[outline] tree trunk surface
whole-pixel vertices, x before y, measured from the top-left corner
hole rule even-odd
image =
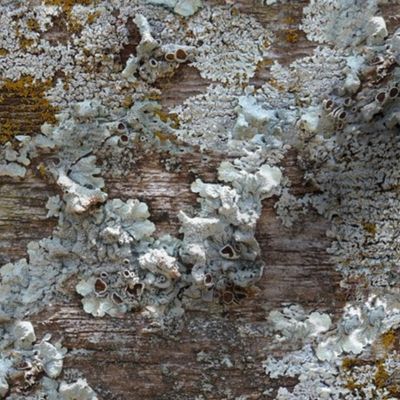
[[[338,318],[346,301],[346,292],[339,286],[340,276],[326,251],[331,242],[325,235],[330,223],[314,211],[305,215],[290,228],[285,228],[276,215],[274,208],[276,197],[263,201],[262,215],[258,222],[256,238],[262,248],[262,258],[265,264],[264,274],[249,297],[236,305],[227,306],[222,310],[208,305],[186,313],[182,332],[172,338],[150,328],[148,322],[134,312],[120,317],[95,318],[83,312],[80,296],[74,292],[75,282],[71,282],[70,291],[75,300],[67,304],[52,304],[39,314],[31,317],[38,338],[48,332],[63,339],[62,343],[69,351],[64,360],[64,374],[78,370],[84,375],[92,388],[105,400],[130,399],[194,399],[201,394],[207,399],[220,399],[223,392],[250,400],[270,398],[262,393],[268,388],[276,389],[283,386],[290,390],[297,382],[296,378],[270,379],[263,370],[262,363],[268,355],[282,356],[291,348],[290,344],[273,345],[270,338],[263,334],[267,326],[267,316],[270,311],[292,303],[301,304],[307,311],[320,310]],[[27,243],[49,236],[56,225],[56,219],[47,218],[45,204],[49,196],[59,193],[57,187],[41,177],[36,167],[41,161],[40,157],[33,162],[24,180],[0,177],[0,265],[26,257]],[[107,179],[106,184],[109,199],[136,197],[148,204],[152,220],[156,225],[156,233],[178,234],[177,212],[196,205],[196,195],[189,190],[194,178],[189,169],[198,163],[201,154],[183,158],[181,173],[166,172],[158,155],[140,162],[135,172],[122,179]],[[276,38],[270,50],[270,58],[284,65],[311,54],[316,47],[298,27],[307,1],[296,1],[267,7],[250,0],[240,0],[235,3],[241,13],[252,15],[264,26],[272,27]],[[205,92],[210,82],[202,78],[195,68],[183,64],[172,78],[158,83],[162,90],[161,101],[166,110],[180,104],[188,97]],[[316,190],[303,181],[304,172],[298,164],[296,150],[289,150],[281,164],[292,183],[292,193],[299,196]],[[210,163],[198,176],[206,182],[216,182],[216,169],[221,160],[220,156],[209,153]],[[18,112],[18,104],[4,104],[0,105],[0,115],[11,112],[22,123],[35,119],[35,114]],[[259,87],[270,78],[269,65],[259,67],[251,83]],[[392,15],[400,12],[400,6],[384,5],[383,12]],[[395,26],[389,19],[388,26],[392,32]],[[227,355],[232,365],[222,362]],[[289,34],[295,34],[295,40],[289,38]],[[204,389],[210,384],[213,390]],[[222,1],[211,1],[218,5]]]

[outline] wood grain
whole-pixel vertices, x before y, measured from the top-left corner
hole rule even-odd
[[[296,384],[296,379],[270,381],[262,369],[262,362],[269,354],[280,355],[299,344],[293,343],[275,347],[266,333],[268,312],[289,303],[299,303],[308,310],[322,309],[336,316],[344,304],[344,295],[339,286],[339,275],[330,261],[326,251],[330,244],[324,233],[330,224],[315,213],[310,213],[290,229],[283,227],[274,211],[274,198],[263,203],[263,211],[257,227],[257,234],[266,268],[257,290],[251,297],[232,307],[208,306],[187,313],[181,333],[174,337],[164,336],[139,314],[130,314],[120,318],[96,319],[82,312],[79,296],[71,293],[72,300],[62,304],[53,304],[42,313],[32,318],[39,338],[47,332],[63,338],[64,346],[70,350],[66,357],[64,373],[73,376],[79,371],[104,400],[159,399],[193,399],[202,394],[204,399],[232,399],[243,395],[248,400],[270,398],[262,393],[268,388],[276,389],[282,385],[290,388]],[[161,163],[161,158],[156,155],[139,164],[134,174],[122,179],[107,179],[106,186],[110,198],[123,198],[137,197],[149,204],[152,220],[157,224],[157,234],[166,233],[178,234],[177,210],[188,209],[196,205],[196,196],[190,192],[190,184],[196,177],[191,170],[196,169],[199,177],[209,182],[215,181],[215,170],[220,161],[220,156],[212,156],[209,165],[201,165],[198,154],[182,160],[182,170],[177,173],[166,173]],[[57,193],[56,187],[40,177],[33,166],[24,180],[0,178],[0,264],[26,256],[27,243],[50,235],[57,221],[46,219],[45,202],[49,196]],[[286,64],[311,53],[317,44],[308,42],[304,34],[297,29],[305,1],[292,1],[288,4],[266,7],[250,0],[239,0],[237,6],[241,12],[252,15],[266,27],[276,39],[269,52],[269,60]],[[183,65],[171,80],[157,82],[162,91],[162,103],[166,109],[181,103],[190,96],[205,92],[210,82],[203,79],[195,68]],[[294,193],[303,194],[315,190],[302,182],[303,171],[297,166],[295,151],[290,151],[284,160],[285,174],[292,180]],[[251,83],[259,87],[270,78],[268,65],[261,65]],[[387,6],[382,7],[385,15],[394,15],[400,11],[400,6]],[[23,124],[25,118],[33,120],[35,115],[16,114]],[[396,25],[394,19],[389,19],[389,27],[392,31]],[[227,355],[232,365],[222,362]],[[57,32],[64,40],[65,32]],[[3,112],[14,112],[11,104],[10,109]]]

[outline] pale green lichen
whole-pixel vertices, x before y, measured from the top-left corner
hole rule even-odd
[[[345,288],[353,278],[365,282],[334,324],[324,309],[307,312],[297,305],[269,312],[264,332],[274,344],[294,340],[303,347],[279,360],[269,357],[264,366],[271,379],[287,376],[300,378],[292,392],[280,387],[277,399],[334,399],[396,395],[391,379],[398,358],[387,349],[373,366],[348,358],[345,354],[362,357],[367,349],[381,342],[389,349],[394,341],[390,333],[400,322],[396,295],[398,187],[398,112],[400,42],[398,32],[388,39],[385,20],[377,14],[377,1],[311,1],[304,9],[303,27],[309,38],[323,44],[310,55],[285,66],[273,62],[269,81],[260,87],[247,86],[259,66],[270,64],[271,33],[252,17],[240,14],[237,7],[211,6],[200,1],[177,0],[144,2],[68,1],[49,0],[38,6],[16,8],[11,12],[8,3],[1,6],[0,29],[5,39],[0,54],[4,93],[26,100],[35,100],[34,111],[40,117],[41,131],[21,135],[15,121],[2,120],[0,175],[23,178],[36,155],[52,151],[58,160],[44,157],[37,166],[39,175],[57,184],[60,194],[47,201],[48,216],[58,218],[57,227],[49,238],[28,244],[28,258],[4,265],[0,270],[1,319],[10,324],[11,318],[23,318],[67,297],[62,286],[73,277],[85,311],[96,317],[119,316],[129,311],[144,312],[162,325],[182,318],[185,310],[212,302],[226,307],[242,300],[262,275],[264,266],[255,234],[264,199],[281,196],[276,208],[287,227],[311,206],[333,223],[328,235],[333,239],[331,250]],[[194,178],[190,188],[198,197],[198,209],[177,211],[181,236],[156,235],[147,204],[137,199],[109,199],[105,177],[119,178],[136,172],[135,165],[156,153],[167,157],[166,166],[180,160],[180,155],[199,151],[213,153],[224,159],[219,166],[215,183]],[[55,381],[61,372],[63,350],[45,340],[38,344],[27,321],[15,325],[13,333],[19,337],[11,343],[6,333],[0,345],[9,352],[0,361],[0,395],[6,395],[12,388],[13,351],[37,349],[41,356],[35,362],[35,380],[43,371],[46,375],[34,389],[52,399],[96,399],[96,395],[83,380],[73,383]],[[173,76],[185,62],[197,68],[201,76],[212,81],[205,94],[190,97],[170,113],[161,104],[160,90],[154,84],[162,78]],[[308,178],[320,191],[298,200],[290,191],[290,183],[279,164],[290,145],[295,146]],[[50,45],[48,31],[63,12],[67,14],[68,37]],[[291,43],[298,41],[298,28],[289,29],[284,37]],[[126,61],[121,57],[137,38]],[[229,358],[224,358],[227,368],[233,366]],[[132,33],[132,22],[140,37]],[[15,20],[15,29],[7,30]],[[206,382],[203,390],[211,390]]]

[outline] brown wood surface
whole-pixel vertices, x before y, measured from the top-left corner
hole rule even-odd
[[[130,314],[120,318],[94,318],[83,312],[78,294],[74,294],[72,303],[52,305],[39,315],[32,317],[39,337],[47,332],[63,339],[63,345],[70,350],[65,359],[64,373],[72,375],[79,370],[102,399],[193,399],[202,394],[205,399],[227,399],[244,395],[247,400],[268,398],[262,391],[283,385],[289,388],[296,383],[296,379],[269,380],[262,369],[262,362],[270,354],[281,355],[296,343],[275,348],[265,333],[268,312],[288,303],[299,303],[308,310],[321,309],[337,316],[344,303],[345,295],[339,286],[340,278],[326,251],[330,241],[324,235],[330,224],[312,211],[292,228],[284,228],[276,216],[274,209],[275,198],[264,202],[262,215],[257,228],[257,236],[266,266],[264,274],[253,295],[234,306],[224,308],[209,306],[186,314],[182,332],[174,337],[166,337],[140,315]],[[25,179],[0,178],[0,265],[25,256],[27,242],[49,236],[57,221],[46,218],[45,204],[48,197],[57,193],[57,188],[41,177],[36,168],[37,160],[30,169]],[[157,224],[157,233],[177,233],[177,211],[194,206],[196,197],[189,189],[194,177],[188,170],[199,161],[194,157],[182,161],[182,173],[166,173],[157,156],[140,162],[134,174],[120,180],[107,179],[106,186],[110,198],[139,198],[149,204],[152,220]],[[286,64],[311,53],[316,45],[307,41],[305,35],[297,29],[306,1],[292,1],[288,4],[265,7],[250,0],[241,0],[237,3],[241,12],[251,14],[275,35],[276,39],[270,51],[270,59]],[[202,79],[195,68],[183,66],[170,81],[160,82],[163,92],[162,102],[167,109],[180,103],[193,94],[203,93],[211,82]],[[302,181],[303,172],[297,165],[295,151],[290,151],[282,163],[286,175],[292,180],[294,194],[303,194],[314,190]],[[221,159],[211,155],[211,162],[198,173],[201,178],[210,182],[215,180],[215,168]],[[257,86],[269,79],[268,65],[260,67],[252,81]],[[227,354],[232,362],[231,368],[221,362]],[[393,7],[385,6],[384,13],[395,15]],[[197,354],[201,352],[206,353],[202,362]],[[389,26],[392,30],[395,23],[389,19]]]

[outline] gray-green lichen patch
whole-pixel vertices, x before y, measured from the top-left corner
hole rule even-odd
[[[203,5],[202,0],[147,0],[148,3],[152,4],[161,5],[173,9],[174,12],[184,17],[188,17],[196,13]]]
[[[62,194],[48,200],[48,216],[58,217],[59,223],[52,236],[28,246],[28,258],[2,267],[1,296],[9,299],[1,307],[5,315],[16,317],[38,311],[43,304],[63,296],[62,283],[75,276],[85,311],[95,316],[116,315],[132,310],[142,310],[160,318],[167,314],[177,318],[193,301],[217,299],[225,305],[236,301],[234,286],[245,288],[253,284],[260,278],[263,271],[259,247],[254,237],[263,199],[279,193],[283,173],[275,165],[281,158],[286,146],[278,139],[282,129],[279,125],[279,113],[265,109],[260,104],[261,99],[243,91],[238,84],[249,80],[265,50],[264,29],[250,17],[232,15],[227,7],[205,7],[187,22],[190,36],[177,24],[174,30],[168,22],[178,22],[175,16],[162,9],[137,3],[130,5],[115,4],[122,22],[131,17],[139,30],[140,38],[135,53],[130,56],[124,69],[110,75],[104,83],[112,86],[107,95],[87,96],[83,100],[74,79],[84,82],[88,78],[78,78],[80,66],[57,97],[58,86],[48,92],[49,100],[62,107],[55,125],[45,124],[30,145],[32,157],[42,150],[53,152],[55,156],[43,162],[43,173],[57,184]],[[181,125],[165,116],[158,101],[145,99],[152,83],[161,75],[171,73],[182,62],[193,63],[210,78],[224,82],[234,73],[235,88],[230,95],[241,93],[236,109],[225,108],[237,122],[229,128],[224,139],[234,162],[223,162],[219,169],[220,183],[206,184],[198,180],[192,186],[192,190],[200,195],[200,211],[193,216],[180,212],[182,240],[167,237],[153,238],[154,226],[148,219],[147,206],[134,198],[124,202],[117,199],[109,200],[103,176],[109,174],[120,176],[134,170],[135,163],[155,151],[166,152],[175,158],[182,152],[194,151],[193,144],[208,149],[213,145],[204,138],[198,143],[190,141]],[[90,52],[99,46],[88,36],[92,24],[72,36],[71,51],[83,52],[87,61],[91,62]],[[114,8],[98,5],[93,24],[109,24],[115,21]],[[112,99],[117,85],[122,90],[127,87],[133,88],[132,105],[120,107]],[[124,42],[125,29],[116,32],[108,25],[110,47],[117,51]],[[87,7],[72,7],[70,15],[82,22],[87,16]],[[205,60],[212,53],[225,60]],[[241,39],[241,47],[236,50],[236,37]],[[101,80],[101,71],[96,74],[96,86]],[[201,23],[207,16],[208,23],[203,30]],[[216,95],[220,96],[221,87],[216,85]],[[69,106],[65,107],[60,99],[68,100]],[[187,121],[191,130],[197,129]]]
[[[192,61],[194,58],[195,46],[178,45],[173,43],[160,44],[152,35],[152,30],[146,17],[141,14],[136,14],[134,21],[138,28],[141,38],[140,42],[137,47],[135,55],[130,55],[125,67],[121,74],[121,76],[131,82],[137,82],[138,79],[149,83],[153,83],[158,79],[165,76],[172,75],[174,71],[180,64]]]
[[[181,211],[179,216],[182,226],[181,231],[184,235],[180,253],[183,261],[192,265],[190,281],[193,285],[187,289],[188,297],[199,298],[205,295],[209,297],[222,296],[222,301],[228,304],[234,301],[233,292],[227,288],[232,284],[241,287],[248,287],[258,280],[262,276],[263,267],[260,258],[260,250],[257,242],[254,237],[256,224],[261,212],[261,200],[274,194],[274,190],[278,189],[281,179],[281,171],[276,167],[262,166],[254,173],[249,173],[238,168],[228,162],[223,162],[219,169],[219,179],[231,185],[207,184],[198,179],[192,185],[192,190],[200,195],[200,202],[202,210],[198,216],[192,218]]]
[[[300,379],[291,393],[284,386],[277,391],[276,399],[311,399],[398,398],[398,390],[390,377],[396,370],[396,354],[384,355],[371,366],[372,349],[388,331],[399,326],[398,281],[396,277],[398,254],[397,248],[398,168],[398,121],[399,69],[397,61],[396,34],[389,38],[385,22],[377,13],[379,5],[375,2],[362,2],[314,1],[304,9],[305,15],[303,26],[309,37],[322,43],[332,43],[333,48],[319,47],[311,58],[297,61],[286,69],[274,65],[273,70],[279,84],[284,84],[298,95],[299,114],[297,120],[298,140],[295,144],[306,172],[305,178],[314,184],[322,193],[297,199],[287,191],[283,191],[276,208],[287,226],[293,225],[293,219],[311,205],[332,222],[332,227],[326,234],[334,241],[329,251],[343,277],[341,284],[350,297],[339,320],[328,332],[322,332],[312,342],[308,336],[309,326],[306,317],[296,309],[288,308],[281,312],[272,311],[270,317],[280,333],[278,340],[301,339],[306,342],[302,348],[286,355],[280,361],[270,355],[265,364],[267,374],[273,379],[286,376]],[[344,366],[350,363],[349,358],[357,365],[349,372]],[[345,15],[338,24],[334,13]]]
[[[197,54],[193,64],[199,70],[201,75],[205,78],[224,83],[236,84],[247,83],[254,75],[257,63],[263,59],[270,44],[271,37],[253,17],[242,15],[236,15],[225,8],[204,8],[189,21],[189,28],[193,34],[193,38],[188,38],[189,44],[197,46]]]
[[[0,343],[0,398],[6,398],[15,400],[30,399],[70,400],[77,399],[96,400],[97,396],[83,379],[70,383],[63,381],[59,383],[59,378],[62,372],[64,358],[67,350],[61,346],[61,342],[51,343],[51,335],[46,335],[40,342],[36,336],[32,324],[28,321],[17,321],[13,322],[1,322],[0,327],[1,338]]]
[[[338,325],[336,334],[332,337],[329,337],[318,345],[316,352],[317,357],[321,360],[334,360],[343,352],[355,354],[360,354],[366,346],[372,343],[377,339],[379,335],[398,325],[400,321],[400,312],[398,308],[397,301],[390,297],[390,302],[386,299],[381,299],[376,297],[372,297],[362,306],[349,306],[346,308],[342,318]]]
[[[62,382],[60,385],[58,390],[59,394],[63,400],[72,400],[76,399],[89,400],[97,400],[97,396],[91,387],[87,383],[85,379],[79,379],[75,382],[71,383]]]
[[[354,46],[358,45],[367,38],[366,37],[371,36],[371,25],[374,19],[379,17],[374,16],[378,9],[377,0],[367,0],[363,1],[345,0],[338,1],[334,0],[313,0],[304,9],[304,17],[302,27],[310,39],[322,43],[333,43],[339,46],[344,47],[349,45]],[[381,33],[373,33],[379,35]]]
[[[310,337],[314,337],[326,332],[331,328],[332,324],[330,316],[326,314],[318,312],[314,312],[309,315],[306,314],[303,308],[297,305],[292,305],[280,311],[274,310],[269,313],[268,320],[272,330],[275,332],[279,332],[279,340],[289,340],[294,341],[301,340],[305,340]]]
[[[3,266],[0,271],[2,282],[1,289],[2,313],[14,318],[37,311],[40,307],[40,303],[44,304],[50,301],[57,295],[61,295],[63,282],[80,271],[84,272],[88,270],[90,276],[103,265],[105,270],[114,271],[117,276],[123,271],[122,267],[133,261],[132,247],[137,246],[140,253],[140,247],[145,249],[155,228],[153,224],[146,219],[149,215],[145,204],[133,199],[129,200],[125,203],[118,199],[110,200],[103,206],[90,212],[86,217],[81,226],[81,217],[63,207],[58,199],[49,203],[50,213],[59,215],[59,225],[51,238],[44,239],[37,243],[33,242],[29,244],[28,249],[29,260],[23,259],[16,263]],[[114,291],[109,296],[114,297]]]
[[[390,38],[376,1],[312,1],[304,9],[303,27],[309,38],[321,44],[312,54],[285,67],[275,62],[270,69],[275,85],[249,86],[258,62],[265,58],[270,40],[269,32],[252,17],[243,15],[226,6],[211,6],[195,0],[147,1],[99,1],[93,6],[76,5],[69,7],[67,25],[69,35],[65,42],[54,43],[49,32],[63,8],[48,6],[0,6],[0,33],[4,40],[5,56],[0,57],[4,79],[17,79],[27,74],[38,80],[54,80],[54,86],[45,92],[51,104],[60,108],[56,124],[46,124],[34,136],[16,136],[16,143],[7,142],[0,148],[0,175],[23,178],[34,157],[49,151],[53,156],[43,159],[43,174],[60,188],[60,195],[48,199],[48,216],[58,218],[58,225],[50,237],[28,244],[28,258],[0,267],[0,318],[8,324],[1,345],[6,355],[0,361],[0,392],[8,394],[10,379],[33,379],[44,373],[37,390],[54,399],[97,398],[83,380],[59,384],[55,379],[61,374],[63,350],[45,340],[38,343],[28,321],[19,322],[52,303],[68,299],[63,287],[72,279],[85,311],[95,317],[120,316],[130,311],[144,312],[162,325],[181,319],[186,310],[212,302],[228,306],[240,300],[262,275],[264,266],[254,231],[262,210],[262,200],[280,195],[276,208],[286,226],[292,226],[296,217],[313,207],[333,223],[327,234],[334,240],[330,252],[343,278],[341,285],[348,291],[357,285],[337,322],[324,310],[307,311],[296,305],[270,311],[263,334],[269,335],[274,346],[292,341],[298,348],[278,359],[271,354],[263,366],[270,378],[299,377],[291,393],[285,387],[278,390],[277,399],[322,399],[383,398],[388,395],[382,370],[394,372],[397,356],[393,354],[374,368],[357,368],[361,383],[351,384],[340,365],[347,355],[363,358],[382,334],[399,326],[398,279],[399,141],[397,132],[400,124],[399,83],[400,40],[398,31]],[[108,198],[105,176],[118,178],[135,173],[135,164],[158,152],[179,163],[179,155],[195,152],[213,152],[222,158],[215,183],[194,178],[190,188],[198,197],[198,207],[191,211],[177,210],[181,237],[155,236],[155,225],[140,192],[126,200]],[[157,80],[173,75],[184,62],[197,68],[201,76],[214,82],[203,95],[190,97],[168,115],[161,106]],[[279,164],[290,145],[296,148],[308,179],[320,192],[297,199],[290,191],[290,183]],[[122,61],[122,53],[131,40],[128,23],[138,28],[137,46]],[[21,354],[32,360],[28,377],[25,372],[14,373],[15,361]],[[224,358],[226,367],[231,368],[230,358]],[[206,381],[204,392],[213,390]]]
[[[24,178],[31,163],[31,159],[38,155],[41,149],[52,148],[52,144],[42,135],[38,135],[32,138],[32,137],[25,135],[17,135],[14,137],[15,141],[13,145],[9,142],[5,143],[0,150],[0,176],[9,176],[15,178]]]

